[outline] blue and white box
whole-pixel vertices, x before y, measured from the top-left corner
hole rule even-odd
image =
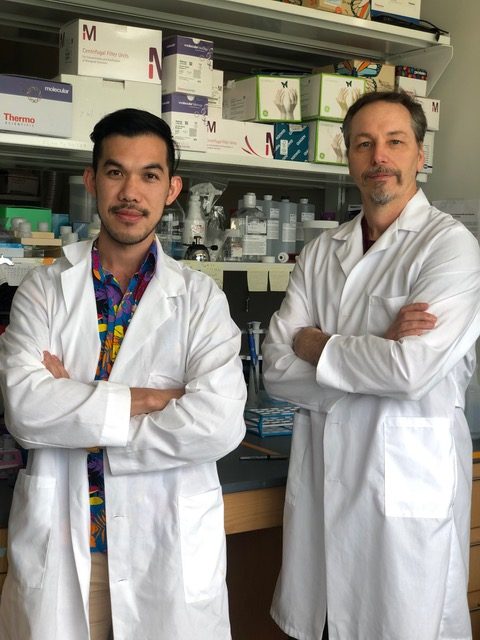
[[[172,131],[172,136],[182,150],[206,152],[207,148],[207,128],[208,98],[205,96],[190,95],[177,92],[162,96],[162,117],[169,125]]]
[[[72,127],[72,88],[70,84],[41,79],[22,76],[6,75],[0,75],[0,101],[1,105],[0,124],[0,129],[5,131],[67,138],[71,137]]]
[[[177,92],[193,95],[210,97],[212,93],[213,73],[213,41],[178,35],[174,35],[164,39],[163,46],[163,57],[162,90],[165,95]]]
[[[274,123],[275,144],[274,151],[274,158],[281,160],[288,160],[304,162],[308,161],[309,137],[309,128],[307,124]]]

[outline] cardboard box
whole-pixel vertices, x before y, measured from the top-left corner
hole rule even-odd
[[[165,39],[163,43],[163,56],[162,89],[164,94],[181,93],[210,97],[212,93],[213,71],[213,41],[190,37],[175,35]]]
[[[395,88],[398,90],[402,90],[410,94],[415,96],[426,97],[427,93],[427,81],[422,79],[406,77],[407,76],[398,76],[398,74],[395,78]]]
[[[274,128],[275,143],[274,152],[274,158],[281,160],[288,160],[304,162],[308,160],[309,138],[309,129],[307,124],[275,123]]]
[[[70,85],[49,80],[11,75],[0,75],[0,101],[1,105],[0,122],[0,129],[5,131],[67,138],[71,136],[72,122],[72,89]]]
[[[354,3],[350,0],[302,0],[301,4],[308,7],[350,16],[366,19],[370,19],[370,0],[359,0]]]
[[[8,230],[11,229],[11,220],[16,217],[21,217],[31,224],[32,231],[38,231],[38,222],[47,222],[49,225],[49,229],[51,229],[52,217],[51,209],[39,207],[28,207],[9,205],[0,205],[0,224],[3,224],[4,228]]]
[[[162,75],[161,63],[162,41],[162,32],[158,30],[80,19],[69,22],[60,28],[59,73],[84,75],[104,78],[145,82],[160,84]]]
[[[359,97],[365,93],[366,81],[362,78],[346,77],[341,75],[320,73],[301,78],[301,100],[303,120],[323,119],[342,122],[348,109]]]
[[[272,159],[274,155],[274,125],[223,119],[215,116],[209,112],[207,127],[207,149],[209,153],[244,156],[253,156]]]
[[[374,61],[362,59],[351,59],[346,60],[322,67],[314,69],[312,73],[332,73],[349,76],[360,77],[364,79],[366,83],[365,92],[384,91],[393,91],[395,88],[395,66]]]
[[[224,88],[223,105],[223,114],[226,119],[246,121],[269,122],[302,122],[300,92],[300,78],[292,76],[272,76],[258,75],[247,78],[228,82]]]
[[[224,74],[223,70],[213,69],[212,74],[212,89],[211,96],[208,97],[208,102],[209,114],[211,109],[219,109],[221,112],[223,108],[223,84]]]
[[[421,169],[422,173],[431,174],[433,171],[434,149],[434,141],[435,133],[432,131],[427,131],[425,136],[424,143],[424,151],[425,157],[424,166],[422,170]]]
[[[418,21],[420,18],[421,0],[371,0],[371,16],[374,18],[380,15],[391,15],[413,21]]]
[[[67,74],[62,74],[57,78],[62,82],[67,82],[73,86],[73,108],[72,131],[71,137],[76,140],[88,140],[95,125],[103,116],[119,109],[131,107],[145,110],[160,116],[162,100],[161,84],[123,80],[111,80],[102,78]]]
[[[175,93],[164,95],[162,99],[162,117],[170,125],[172,132],[172,136],[182,150],[205,152],[207,147],[207,130],[206,126],[208,107],[208,100],[206,96],[201,96],[189,95],[181,93]]]
[[[309,161],[314,163],[331,164],[343,166],[347,166],[347,152],[344,141],[342,132],[341,123],[316,120],[308,123],[310,131],[309,154]]]
[[[439,131],[440,107],[440,100],[431,98],[420,97],[416,96],[416,101],[422,105],[427,121],[427,126],[428,130],[435,131]]]

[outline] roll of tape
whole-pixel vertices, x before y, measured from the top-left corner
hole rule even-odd
[[[279,263],[287,263],[289,259],[289,257],[287,253],[286,252],[282,252],[277,255],[277,259]]]

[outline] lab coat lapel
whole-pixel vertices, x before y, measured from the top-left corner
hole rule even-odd
[[[362,236],[360,223],[361,217],[361,213],[351,221],[346,224],[341,226],[337,232],[332,237],[333,241],[338,241],[339,245],[335,252],[342,270],[346,279],[361,258],[363,254]]]
[[[134,360],[138,352],[139,344],[145,349],[148,342],[158,340],[158,332],[160,327],[175,311],[175,297],[185,292],[185,283],[178,271],[180,267],[176,265],[170,265],[166,260],[162,250],[158,246],[158,255],[156,271],[153,278],[148,285],[136,310],[123,340],[108,379],[113,382],[127,380],[129,370],[135,365]]]
[[[61,337],[63,362],[70,375],[79,381],[90,382],[94,379],[99,357],[100,347],[98,331],[96,303],[91,272],[91,262],[90,257],[91,243],[80,243],[73,251],[64,251],[70,261],[74,261],[73,265],[61,274],[62,293],[66,308],[66,320],[61,333]]]

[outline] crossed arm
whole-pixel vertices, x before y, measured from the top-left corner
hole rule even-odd
[[[171,399],[178,399],[185,394],[185,387],[169,389],[139,388],[130,388],[131,402],[131,406],[130,415],[132,416],[154,412],[163,410]],[[70,377],[61,360],[47,351],[43,351],[44,358],[42,362],[49,372],[56,378],[70,378]]]
[[[404,337],[414,335],[420,335],[434,328],[437,320],[436,316],[427,312],[429,304],[423,303],[412,303],[401,308],[396,318],[383,337],[386,339],[397,341]],[[293,340],[293,350],[298,357],[316,367],[324,348],[327,343],[330,336],[317,327],[306,327],[297,332]]]

